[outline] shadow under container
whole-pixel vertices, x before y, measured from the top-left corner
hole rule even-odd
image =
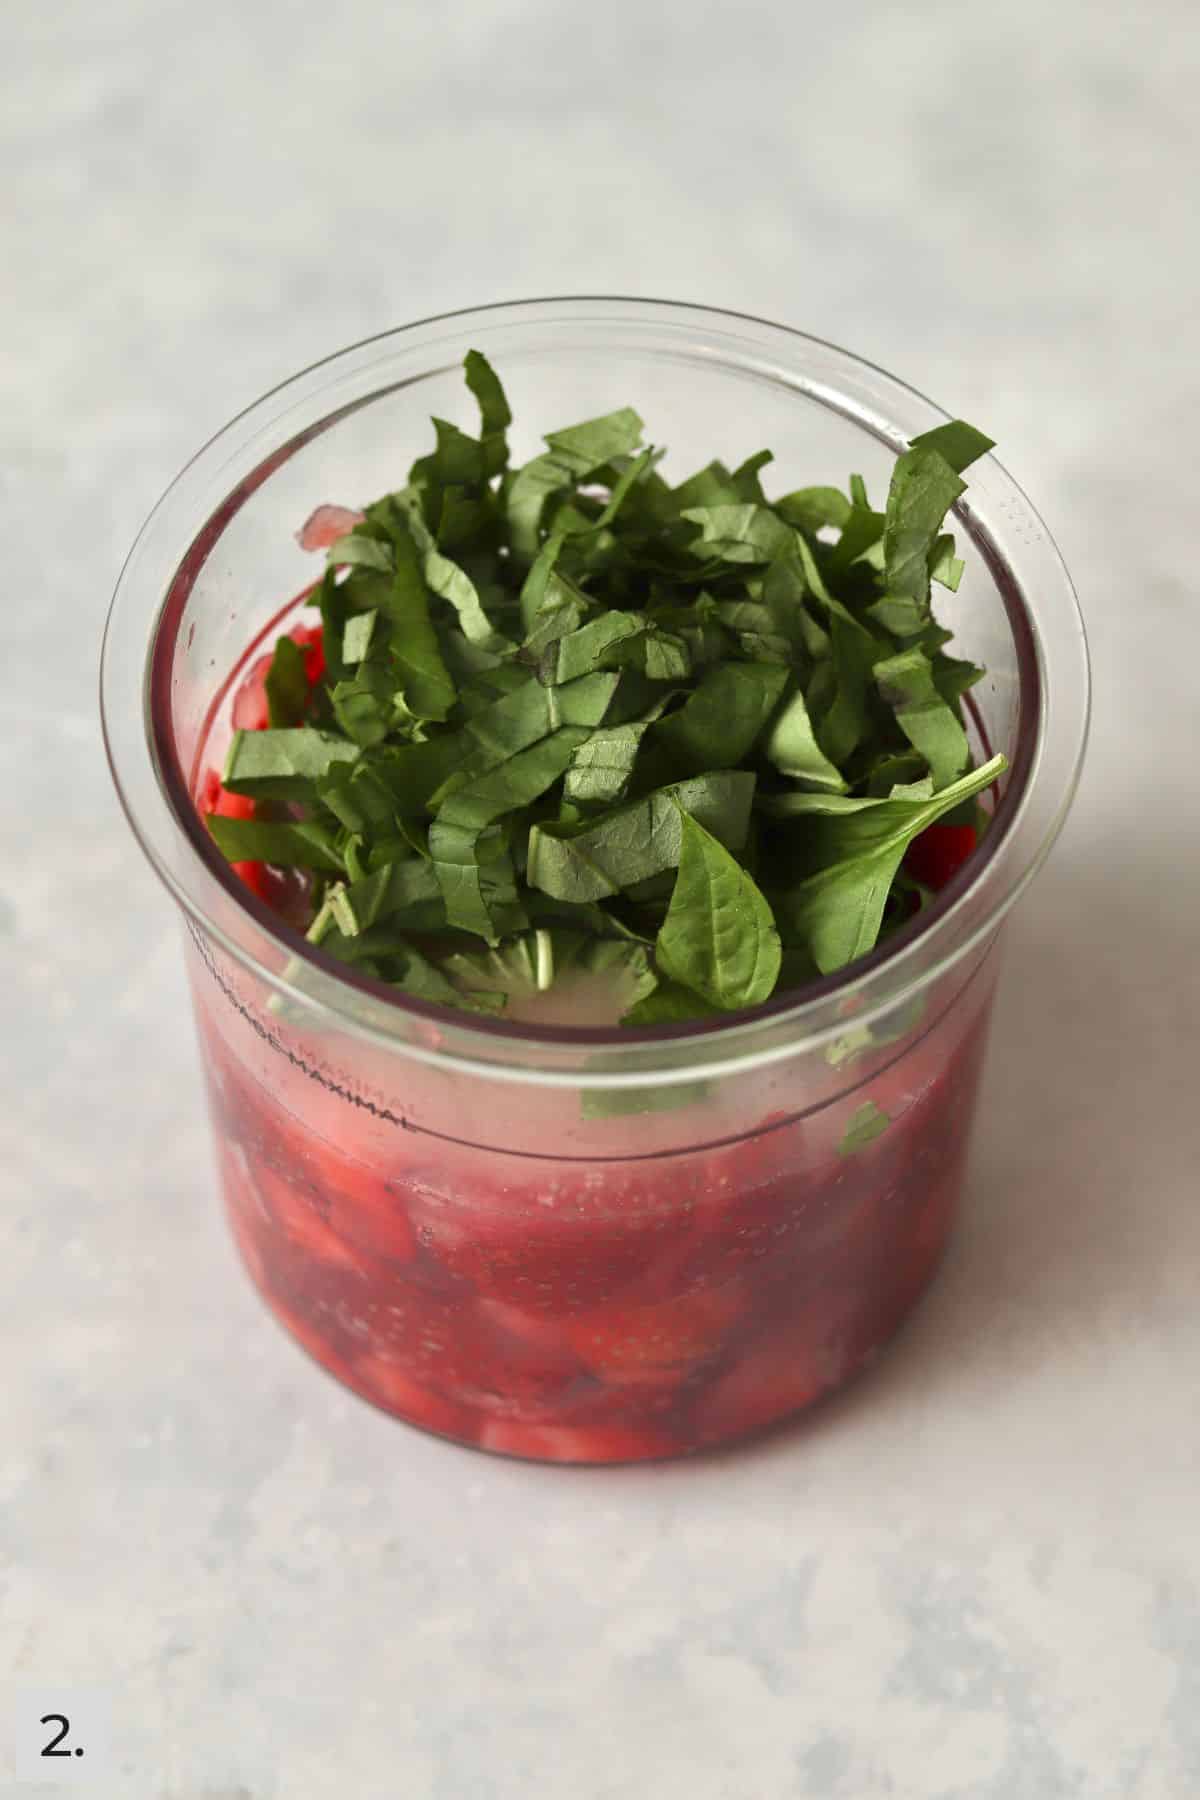
[[[477,346],[502,373],[521,429],[546,428],[636,402],[674,480],[716,452],[731,463],[769,444],[779,492],[855,468],[882,494],[896,452],[947,415],[903,384],[834,347],[762,321],[660,302],[579,299],[507,305],[427,321],[340,353],[269,394],[212,440],[169,490],[136,543],[118,587],[104,652],[103,693],[110,757],[132,827],[185,913],[186,946],[226,1207],[249,1274],[287,1331],[344,1384],[408,1422],[490,1450],[546,1460],[597,1462],[666,1457],[725,1442],[799,1412],[872,1361],[910,1311],[936,1270],[958,1207],[996,974],[1000,923],[1052,844],[1072,795],[1086,732],[1088,681],[1083,632],[1066,571],[1036,511],[992,457],[977,466],[958,514],[969,574],[938,610],[988,676],[972,693],[975,751],[1009,758],[982,846],[927,911],[852,969],[724,1023],[632,1032],[485,1020],[418,1003],[328,961],[239,883],[213,849],[191,799],[210,760],[227,678],[313,572],[293,533],[319,501],[356,504],[400,482],[435,413],[471,428],[459,364]],[[539,448],[515,434],[514,461]]]

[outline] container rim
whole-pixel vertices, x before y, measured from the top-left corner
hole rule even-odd
[[[237,882],[200,823],[167,724],[169,701],[161,649],[177,633],[194,581],[231,520],[259,486],[298,449],[361,407],[444,366],[452,345],[503,343],[527,357],[585,325],[640,350],[690,354],[784,385],[853,423],[894,451],[950,415],[912,387],[823,339],[743,313],[646,298],[580,295],[502,302],[430,316],[337,351],[272,388],[215,434],[182,470],[151,512],[120,573],[106,625],[101,661],[101,710],[107,755],[121,804],[144,853],[193,926],[313,1024],[332,1014],[339,1026],[391,1050],[501,1079],[576,1085],[585,1067],[589,1087],[652,1086],[738,1072],[813,1050],[901,1005],[988,940],[1037,871],[1059,832],[1077,785],[1088,729],[1090,695],[1084,622],[1062,558],[1032,502],[993,455],[981,461],[955,514],[991,573],[1009,617],[1017,664],[1021,722],[1005,788],[981,848],[926,912],[851,967],[721,1021],[638,1029],[536,1026],[461,1014],[417,1000],[332,961]]]

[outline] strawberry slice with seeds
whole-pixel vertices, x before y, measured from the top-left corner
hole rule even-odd
[[[582,1464],[635,1462],[660,1458],[678,1453],[680,1446],[664,1432],[612,1426],[585,1427],[569,1425],[533,1424],[505,1419],[487,1419],[479,1429],[476,1440],[483,1449],[527,1460]]]
[[[672,1299],[644,1305],[615,1305],[569,1322],[566,1328],[568,1339],[586,1366],[609,1383],[659,1382],[665,1377],[676,1379],[696,1364],[717,1355],[728,1333],[741,1317],[747,1300],[744,1288],[734,1283],[721,1288],[684,1294]]]
[[[296,535],[296,539],[302,549],[311,552],[329,548],[339,538],[352,531],[365,517],[363,512],[332,504],[321,504],[310,514]]]
[[[697,1445],[716,1443],[760,1429],[808,1406],[848,1378],[870,1353],[869,1305],[849,1289],[806,1298],[793,1313],[767,1326],[725,1374],[698,1395],[693,1416],[693,1439]]]
[[[424,1386],[402,1367],[384,1357],[366,1354],[355,1359],[347,1379],[358,1392],[378,1406],[406,1421],[436,1434],[467,1442],[474,1441],[478,1421],[469,1409]]]

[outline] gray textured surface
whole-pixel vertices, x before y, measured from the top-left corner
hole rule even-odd
[[[24,9],[3,69],[5,327],[0,445],[7,558],[1,941],[4,1021],[0,1675],[43,1684],[111,1682],[122,1800],[664,1796],[1184,1800],[1200,1791],[1200,1306],[1195,670],[1200,643],[1194,582],[1199,30],[1191,0],[1159,0],[1143,22],[1087,4],[773,6],[711,12],[678,3],[254,6],[70,2]],[[484,299],[587,288],[674,294],[765,313],[842,340],[988,425],[1058,533],[1093,627],[1099,725],[1079,805],[1058,852],[1015,923],[964,1232],[938,1290],[879,1374],[804,1429],[728,1459],[646,1472],[546,1473],[461,1452],[396,1428],[318,1377],[251,1300],[218,1219],[173,922],[111,800],[93,723],[94,645],[123,549],[176,465],[239,405],[316,354],[404,318]]]

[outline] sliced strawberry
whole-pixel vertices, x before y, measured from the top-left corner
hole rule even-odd
[[[301,1121],[292,1120],[282,1129],[298,1170],[322,1194],[330,1224],[340,1233],[374,1255],[399,1263],[411,1262],[417,1251],[416,1237],[406,1209],[400,1184],[386,1179],[373,1168],[344,1152],[338,1145],[306,1129]]]
[[[256,1218],[261,1227],[263,1220],[262,1211],[248,1173],[243,1154],[237,1145],[218,1134],[218,1167],[228,1220],[243,1261],[256,1287],[264,1291],[268,1285],[266,1269],[253,1226]]]
[[[544,1188],[485,1186],[478,1175],[475,1190],[453,1196],[425,1179],[414,1179],[406,1194],[419,1245],[430,1259],[472,1285],[483,1296],[515,1305],[528,1313],[552,1316],[578,1314],[601,1305],[646,1274],[647,1267],[671,1245],[671,1233],[687,1223],[687,1215],[641,1209],[646,1179],[639,1175],[636,1189],[628,1177],[602,1168],[609,1204],[599,1205],[594,1167],[547,1176]],[[621,1198],[629,1200],[629,1211],[621,1212]]]
[[[356,1357],[347,1378],[357,1391],[377,1405],[408,1422],[435,1433],[468,1442],[474,1441],[478,1421],[469,1409],[422,1385],[401,1367],[386,1358],[367,1354]]]
[[[310,552],[329,548],[337,539],[351,531],[363,521],[365,515],[360,511],[332,504],[321,504],[313,511],[296,534],[296,539],[302,549]]]
[[[718,1354],[727,1333],[741,1316],[747,1299],[744,1287],[731,1283],[719,1289],[698,1291],[653,1304],[636,1306],[615,1305],[570,1321],[566,1329],[571,1344],[588,1368],[610,1383],[657,1381],[665,1376],[679,1377],[694,1365]]]
[[[254,660],[235,693],[231,713],[231,720],[235,730],[252,731],[269,728],[269,704],[265,682],[271,668],[274,654],[273,650]],[[303,649],[306,672],[310,688],[316,685],[325,672],[322,626],[316,625],[292,625],[287,634]]]
[[[370,1267],[353,1246],[333,1229],[322,1207],[322,1199],[315,1191],[288,1180],[266,1162],[253,1168],[252,1178],[272,1223],[286,1238],[293,1248],[318,1262],[370,1275]]]
[[[233,699],[231,721],[235,730],[250,731],[265,729],[269,726],[269,705],[265,684],[273,659],[273,651],[257,659],[250,666]]]
[[[762,1428],[806,1407],[842,1383],[871,1351],[870,1334],[865,1328],[863,1299],[847,1289],[805,1299],[792,1314],[770,1325],[750,1344],[726,1374],[700,1392],[694,1409],[693,1432],[695,1444],[712,1444]]]
[[[978,841],[975,826],[934,823],[919,835],[910,846],[904,857],[904,868],[915,880],[936,892],[947,885],[975,850]]]
[[[341,1356],[331,1341],[304,1318],[291,1310],[274,1296],[267,1296],[273,1313],[285,1329],[314,1360],[344,1385],[354,1386],[354,1366]]]
[[[255,817],[255,802],[249,797],[231,793],[222,786],[215,770],[208,770],[202,784],[200,807],[202,815],[214,814],[237,819],[249,819]],[[231,865],[234,874],[261,898],[269,898],[269,885],[265,865],[259,862],[239,862]]]
[[[677,1455],[681,1446],[665,1432],[603,1425],[589,1427],[526,1423],[503,1419],[487,1419],[479,1428],[476,1440],[483,1449],[527,1460],[583,1464],[635,1462]]]

